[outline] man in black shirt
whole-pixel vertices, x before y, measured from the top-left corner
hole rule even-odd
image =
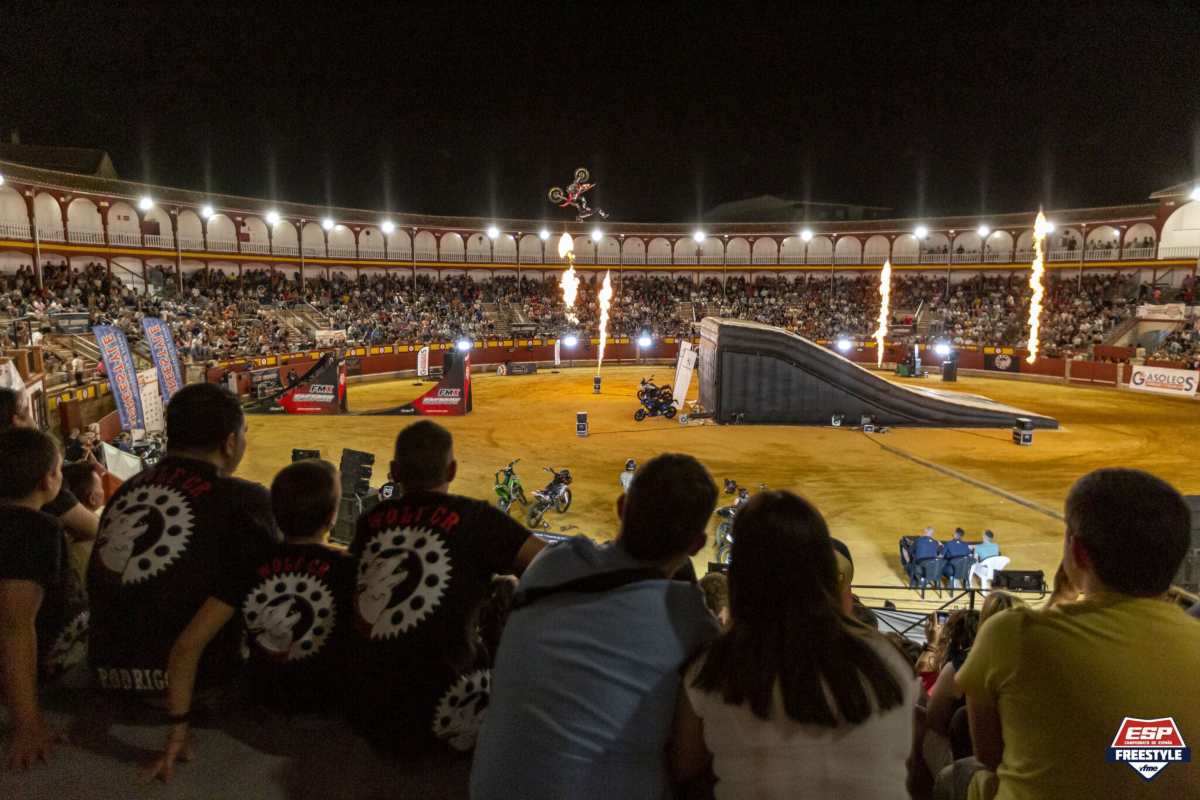
[[[61,458],[54,441],[40,431],[24,428],[12,428],[0,434],[0,662],[3,666],[4,693],[12,726],[7,757],[8,767],[25,766],[47,758],[57,737],[41,718],[37,696],[38,681],[52,679],[83,658],[87,613],[78,582],[69,566],[61,528],[55,518],[38,510],[59,492],[61,481]]]
[[[344,550],[327,545],[327,536],[337,517],[341,494],[337,470],[327,461],[312,459],[292,463],[277,474],[271,486],[271,500],[275,518],[285,540],[255,567],[249,581],[253,584],[240,604],[250,647],[251,686],[255,700],[286,713],[328,711],[340,705],[340,693],[345,681],[344,642],[354,583],[354,562]]]
[[[40,510],[55,517],[62,523],[74,541],[89,541],[95,539],[99,524],[98,516],[81,505],[65,486]],[[36,423],[24,395],[10,388],[0,387],[0,432],[12,428],[36,428]]]
[[[356,583],[352,616],[354,632],[351,650],[354,673],[347,702],[349,715],[356,728],[375,743],[392,749],[416,750],[441,740],[457,750],[471,749],[488,704],[489,665],[476,628],[476,615],[496,572],[520,575],[545,544],[490,504],[447,493],[457,471],[450,432],[425,419],[410,425],[398,434],[390,473],[400,492],[360,517],[351,551],[356,560]]]
[[[268,493],[262,486],[231,477],[244,455],[246,426],[242,409],[232,394],[213,384],[192,384],[176,393],[166,409],[167,453],[163,460],[123,484],[106,506],[89,567],[88,589],[93,611],[88,658],[99,686],[114,693],[166,700],[170,728],[165,752],[149,772],[169,779],[176,759],[189,754],[189,717],[194,691],[205,693],[228,685],[240,670],[242,626],[235,610],[246,594],[248,575],[272,544],[274,530]]]

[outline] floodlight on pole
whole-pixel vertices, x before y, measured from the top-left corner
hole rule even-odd
[[[487,227],[487,234],[488,238],[494,240],[498,238],[500,234],[498,227],[494,225]]]
[[[986,224],[981,224],[977,230],[977,234],[981,237],[986,237],[990,234],[991,230]]]
[[[698,230],[693,233],[692,237],[696,244],[703,244],[706,238],[706,234],[702,230]]]
[[[563,338],[563,344],[567,347],[572,348],[578,345],[578,338],[574,335],[568,335]]]
[[[206,205],[201,208],[200,212],[200,216],[206,220],[212,217],[215,213],[213,207],[210,205]]]
[[[650,336],[643,334],[637,340],[637,344],[639,348],[647,348],[651,346],[652,340]]]
[[[592,230],[591,234],[591,238],[594,243],[599,243],[603,238],[603,231],[597,227]]]
[[[273,226],[277,225],[280,221],[280,216],[277,211],[272,210],[267,212],[265,216],[266,221],[269,225]]]
[[[1190,193],[1190,200],[1195,201],[1200,201],[1200,185],[1195,186]]]
[[[808,229],[804,229],[800,234],[800,238],[806,243],[811,241],[813,237],[813,232]]]
[[[914,236],[918,239],[925,239],[928,235],[929,232],[926,226],[920,225],[922,226],[917,226],[914,230]]]
[[[145,212],[150,210],[154,204],[152,198],[148,196],[143,196],[139,199],[138,206],[139,210]]]
[[[550,237],[550,232],[544,228],[539,231],[538,237],[543,241],[547,241]]]
[[[327,217],[322,220],[321,224],[322,228],[326,231],[331,231],[334,227],[334,221],[330,218]]]
[[[381,228],[382,232],[386,235],[389,235],[394,232],[395,228],[394,223],[389,220],[382,221]]]
[[[836,346],[838,350],[844,353],[847,352],[853,348],[853,343],[848,339],[842,338],[836,341]]]
[[[471,349],[472,345],[471,341],[465,339],[461,339],[456,342],[456,347],[459,351],[463,352],[467,351]]]

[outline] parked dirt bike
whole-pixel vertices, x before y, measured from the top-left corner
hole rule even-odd
[[[672,390],[667,386],[660,387],[653,383],[653,375],[648,379],[642,378],[637,395],[642,407],[637,409],[634,414],[634,419],[640,422],[648,416],[662,416],[669,420],[676,415],[677,410],[673,403]]]
[[[554,476],[550,483],[543,489],[534,492],[535,501],[528,511],[527,521],[529,528],[538,528],[542,523],[544,514],[552,508],[561,514],[566,512],[570,506],[572,498],[571,492],[568,486],[572,480],[569,469],[557,470],[550,467],[543,468]]]
[[[505,468],[495,473],[495,484],[494,489],[498,497],[498,506],[506,515],[514,502],[518,502],[523,506],[529,506],[521,483],[515,472],[514,466],[521,459],[516,459],[508,464]]]

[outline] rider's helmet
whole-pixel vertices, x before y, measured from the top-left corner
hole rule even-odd
[[[744,501],[749,499],[750,494],[748,489],[744,487],[738,488],[738,497],[739,501]]]
[[[556,478],[565,485],[571,483],[572,477],[569,469],[564,469],[556,472]]]
[[[737,487],[736,481],[726,478],[724,481],[724,492],[727,494],[732,494],[736,491]]]
[[[636,471],[636,460],[631,458],[626,461],[625,466],[625,471]]]

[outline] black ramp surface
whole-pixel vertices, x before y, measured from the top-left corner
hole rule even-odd
[[[993,402],[980,396],[921,388],[894,383],[805,338],[782,329],[753,322],[708,317],[702,320],[700,350],[700,404],[720,422],[731,422],[738,414],[744,423],[827,425],[834,413],[845,414],[847,424],[857,424],[861,414],[870,414],[881,425],[940,427],[1012,427],[1017,417],[1028,417],[1037,428],[1058,428],[1056,419]]]

